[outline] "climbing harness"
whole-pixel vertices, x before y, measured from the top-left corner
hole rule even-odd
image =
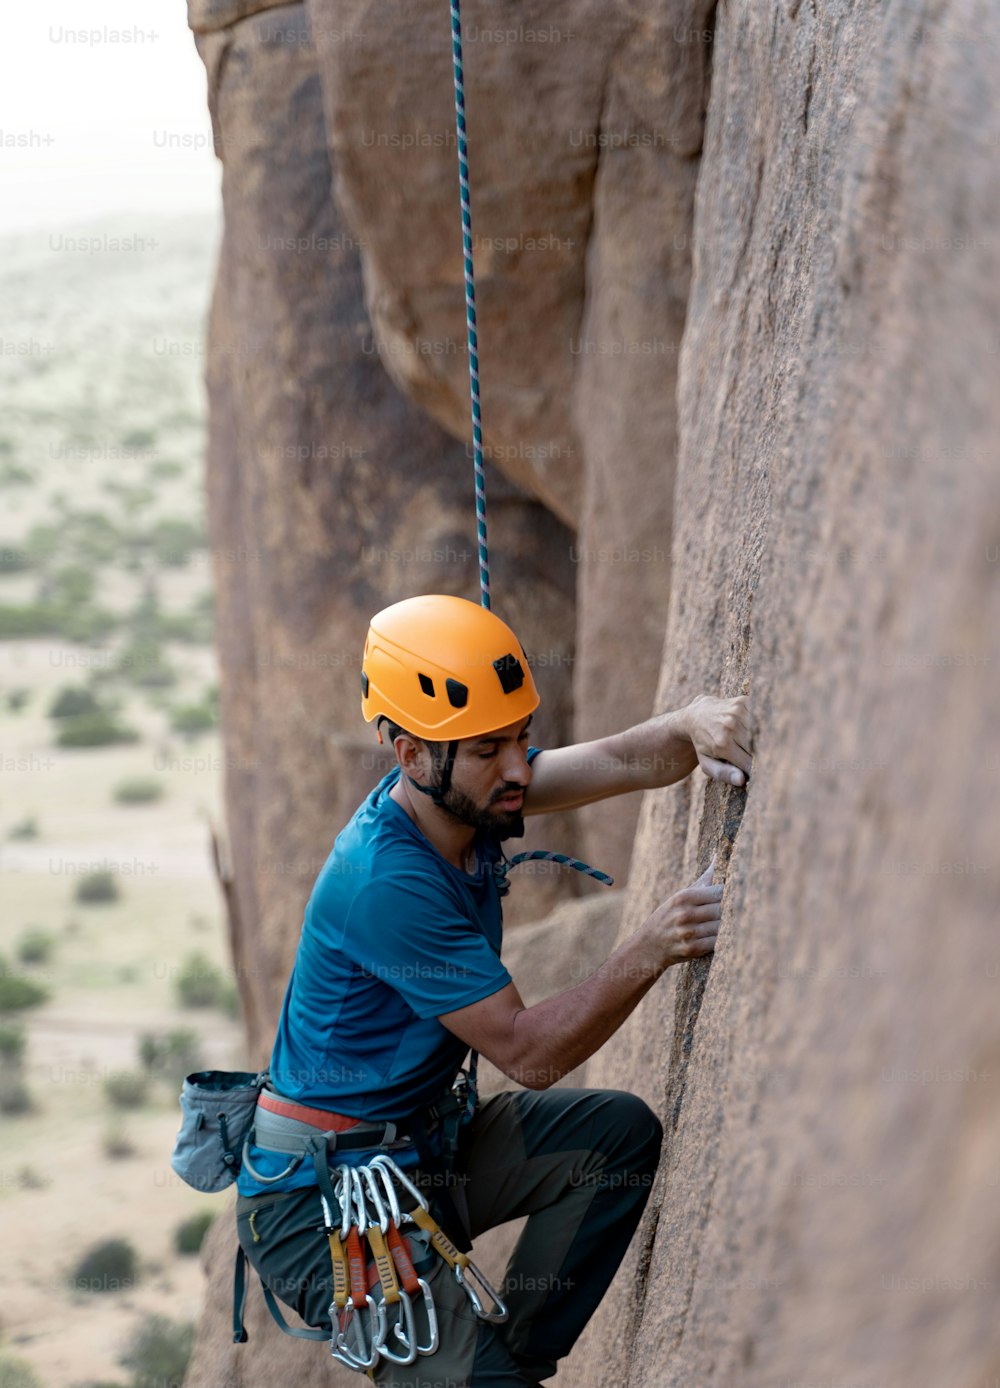
[[[333,1356],[350,1369],[369,1373],[381,1357],[403,1365],[436,1351],[440,1339],[432,1289],[414,1262],[409,1237],[445,1261],[478,1318],[492,1323],[507,1319],[507,1307],[468,1254],[468,1240],[460,1248],[438,1221],[421,1191],[394,1160],[392,1153],[416,1148],[421,1169],[444,1178],[436,1200],[457,1237],[465,1235],[462,1219],[447,1189],[458,1154],[460,1130],[475,1113],[477,1055],[473,1053],[468,1073],[461,1071],[450,1091],[427,1109],[411,1115],[404,1124],[364,1122],[290,1101],[269,1087],[261,1087],[254,1121],[246,1135],[240,1164],[265,1185],[286,1179],[308,1158],[315,1170],[331,1264],[330,1349]],[[246,1254],[238,1249],[234,1280],[234,1340],[245,1343]],[[322,1328],[289,1326],[266,1283],[263,1297],[280,1330],[302,1338],[327,1339]],[[249,1148],[283,1153],[289,1160],[280,1175],[268,1178],[254,1169]],[[355,1150],[361,1163],[333,1162],[334,1154]],[[421,1305],[428,1326],[423,1341],[419,1339],[416,1308]],[[260,1242],[253,1211],[249,1221],[251,1238]],[[440,1156],[432,1143],[432,1132],[438,1135]]]
[[[351,1370],[368,1373],[381,1358],[403,1365],[413,1364],[418,1355],[432,1355],[439,1346],[438,1317],[430,1284],[417,1270],[404,1228],[416,1230],[416,1238],[444,1260],[478,1318],[494,1324],[508,1319],[506,1304],[466,1252],[456,1246],[431,1211],[428,1200],[387,1151],[379,1151],[361,1166],[327,1165],[327,1139],[334,1130],[326,1129],[310,1137],[332,1270],[329,1345],[332,1356]],[[243,1316],[246,1294],[246,1257],[241,1247],[237,1254],[234,1288],[234,1341],[246,1342]],[[327,1332],[314,1327],[290,1327],[270,1290],[265,1284],[263,1297],[281,1331],[302,1338],[327,1339]],[[427,1325],[424,1340],[419,1339],[416,1306],[422,1306]],[[260,1241],[253,1213],[248,1224],[254,1241]],[[289,1143],[295,1134],[286,1130],[282,1140]]]

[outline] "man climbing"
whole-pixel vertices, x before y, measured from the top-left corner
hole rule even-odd
[[[528,746],[528,728],[540,698],[515,635],[495,614],[461,598],[430,595],[399,602],[372,618],[361,675],[363,716],[389,735],[397,760],[338,837],[310,897],[254,1132],[239,1179],[238,1228],[241,1245],[269,1288],[313,1326],[331,1329],[331,1258],[317,1186],[329,1164],[357,1166],[386,1150],[431,1199],[431,1208],[459,1249],[496,1224],[529,1216],[499,1292],[509,1312],[503,1324],[479,1319],[467,1290],[418,1229],[406,1241],[434,1299],[439,1347],[406,1365],[381,1357],[370,1371],[375,1382],[402,1388],[523,1388],[551,1377],[603,1297],[641,1216],[657,1165],[662,1129],[647,1105],[628,1093],[550,1087],[601,1047],[670,965],[712,953],[720,924],[722,887],[710,884],[711,871],[668,899],[589,979],[529,1008],[501,961],[501,896],[506,889],[504,840],[523,834],[523,816],[577,807],[606,797],[677,782],[700,765],[710,777],[741,785],[750,771],[751,730],[746,700],[701,697],[686,708],[592,743],[543,751]],[[479,1105],[451,1087],[470,1048],[486,1057],[519,1086]],[[319,1166],[291,1156],[318,1133],[325,1146]],[[426,1316],[417,1337],[426,1345]]]

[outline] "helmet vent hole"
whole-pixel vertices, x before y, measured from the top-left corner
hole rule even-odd
[[[520,662],[515,655],[509,653],[493,662],[493,666],[498,676],[504,693],[511,693],[520,688],[524,682],[524,673]]]
[[[462,708],[466,706],[468,698],[468,687],[460,681],[449,678],[445,682],[449,701],[454,708]]]
[[[420,673],[418,676],[421,688],[425,694],[431,697],[435,697],[435,692],[433,680],[425,674]]]

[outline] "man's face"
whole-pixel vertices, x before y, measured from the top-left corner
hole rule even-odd
[[[504,728],[479,737],[461,740],[458,744],[450,788],[444,798],[444,808],[461,822],[504,839],[523,836],[524,830],[523,810],[524,796],[533,776],[526,759],[530,716]]]

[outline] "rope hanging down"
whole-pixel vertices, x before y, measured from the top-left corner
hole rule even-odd
[[[483,461],[478,351],[468,153],[466,131],[463,64],[461,34],[460,0],[451,0],[451,26],[463,250],[469,365],[478,542],[482,607],[491,608],[486,515],[485,480]]]
[[[479,387],[479,369],[470,190],[461,31],[460,0],[450,0],[454,86],[462,230],[475,485],[481,595],[482,607],[491,609],[482,434],[482,421]],[[497,866],[501,895],[509,889],[507,873],[521,862],[531,859],[544,859],[568,866],[608,885],[614,885],[612,877],[568,855],[540,850],[517,854]]]

